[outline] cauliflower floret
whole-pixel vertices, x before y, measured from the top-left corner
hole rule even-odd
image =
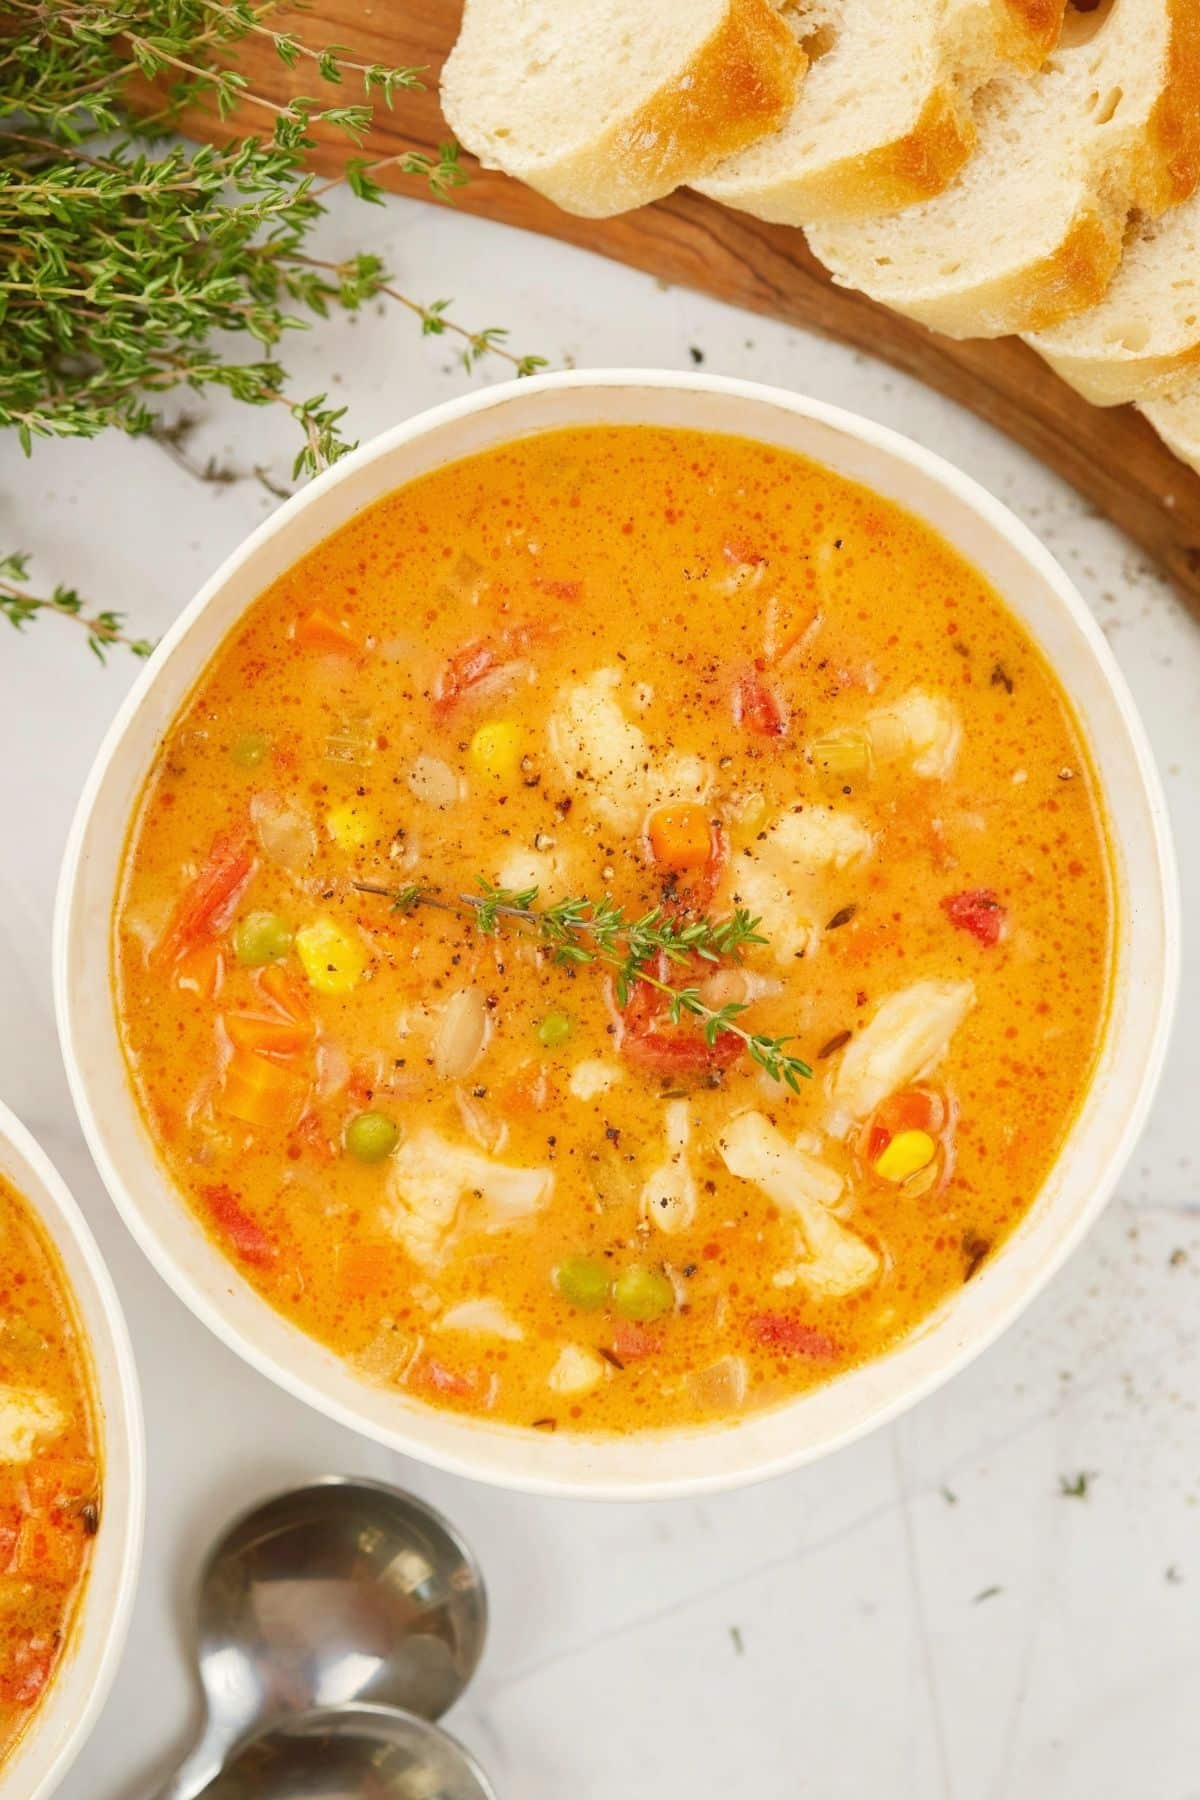
[[[844,1185],[841,1176],[824,1162],[792,1144],[760,1113],[745,1113],[734,1119],[719,1136],[719,1149],[728,1170],[738,1178],[754,1182],[782,1211],[797,1216],[805,1254],[794,1270],[795,1280],[819,1298],[841,1298],[869,1284],[878,1273],[879,1259],[875,1251],[829,1211],[839,1200]]]
[[[0,1384],[0,1464],[28,1462],[33,1455],[38,1440],[56,1435],[67,1423],[66,1415],[50,1397],[32,1389]]]
[[[841,1119],[866,1119],[888,1096],[915,1079],[927,1074],[943,1056],[953,1035],[975,1003],[975,990],[972,981],[924,980],[888,997],[868,1025],[846,1048],[834,1081],[832,1097]]]
[[[481,1205],[484,1229],[501,1230],[537,1211],[549,1197],[553,1184],[553,1172],[545,1168],[523,1168],[501,1163],[474,1150],[450,1142],[432,1129],[422,1129],[402,1143],[391,1160],[384,1225],[397,1237],[414,1261],[433,1268],[443,1260],[463,1202],[468,1196]]]
[[[602,669],[559,694],[549,725],[549,744],[567,782],[584,786],[596,813],[615,829],[627,834],[635,829],[647,807],[671,801],[704,801],[711,786],[711,773],[700,757],[675,753],[654,766],[644,732],[626,717],[615,696],[622,678],[618,670]]]
[[[667,1103],[664,1120],[668,1157],[647,1179],[641,1193],[640,1210],[643,1218],[670,1235],[685,1229],[694,1222],[699,1192],[687,1158],[690,1127],[688,1104],[683,1099]]]
[[[605,1365],[600,1358],[586,1348],[568,1344],[563,1347],[547,1379],[548,1386],[556,1393],[566,1396],[582,1393],[596,1385],[604,1377]]]
[[[953,771],[961,746],[963,733],[957,709],[948,699],[913,688],[893,704],[867,716],[863,724],[874,756],[881,764],[906,759],[915,774],[925,779],[946,780]]]
[[[869,858],[875,842],[869,830],[851,813],[816,807],[786,814],[736,860],[733,880],[738,901],[760,920],[777,962],[787,962],[816,948],[825,919],[837,904],[838,896],[831,892],[829,877]]]

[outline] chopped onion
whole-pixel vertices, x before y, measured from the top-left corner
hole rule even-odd
[[[686,1377],[686,1387],[693,1401],[706,1410],[724,1412],[736,1410],[744,1404],[748,1383],[747,1367],[743,1359],[737,1356],[727,1356],[700,1370],[691,1372]]]
[[[314,825],[306,813],[270,792],[255,794],[250,803],[250,815],[256,838],[264,856],[291,874],[299,874],[310,864],[318,849],[318,839]]]
[[[485,1334],[511,1341],[522,1341],[525,1332],[498,1301],[488,1296],[460,1302],[444,1314],[437,1324],[437,1329]]]
[[[458,1079],[466,1075],[482,1055],[490,1035],[491,1024],[482,990],[472,987],[461,990],[450,998],[443,1007],[432,1045],[432,1053],[436,1072],[443,1078]]]
[[[438,810],[446,810],[456,805],[460,797],[459,779],[449,765],[441,759],[424,753],[415,759],[405,778],[409,790],[417,800]]]

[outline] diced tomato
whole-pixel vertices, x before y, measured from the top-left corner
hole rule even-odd
[[[992,889],[979,889],[945,897],[941,902],[942,909],[956,928],[967,932],[985,947],[996,947],[1005,933],[1008,912]]]
[[[726,561],[734,566],[755,566],[763,564],[767,561],[766,556],[755,549],[747,539],[735,538],[726,541],[722,548],[722,553]]]
[[[214,935],[224,928],[255,871],[256,861],[252,838],[244,829],[222,832],[214,839],[205,864],[183,893],[154,953],[159,960],[174,961],[199,940]]]
[[[623,1364],[642,1359],[657,1351],[660,1339],[643,1325],[630,1321],[618,1320],[613,1328],[610,1348]]]
[[[224,1184],[204,1186],[200,1191],[213,1221],[236,1255],[253,1266],[268,1267],[278,1255],[277,1247],[260,1225],[247,1213],[230,1187]]]
[[[358,654],[360,647],[347,625],[322,608],[318,607],[297,619],[294,629],[294,640],[303,647],[324,653],[337,653],[354,656]]]
[[[676,1025],[669,1022],[667,998],[643,979],[634,982],[628,1003],[622,1014],[621,1054],[633,1065],[655,1075],[670,1078],[700,1078],[729,1067],[745,1049],[741,1037],[724,1030],[709,1045],[701,1020],[685,1019]],[[678,985],[683,971],[660,956],[654,970],[655,978]],[[712,973],[712,964],[701,963],[705,973]]]
[[[3,1659],[0,1663],[0,1701],[11,1706],[30,1707],[38,1700],[50,1677],[56,1658],[56,1644],[47,1634],[28,1631],[15,1640],[10,1638],[5,1642]]]
[[[834,1360],[840,1353],[840,1348],[834,1339],[795,1314],[771,1312],[764,1312],[749,1318],[747,1327],[751,1335],[761,1344],[789,1355],[797,1355],[820,1361]]]
[[[770,738],[779,738],[787,735],[790,716],[788,708],[776,690],[755,673],[747,672],[740,676],[734,684],[732,696],[732,709],[735,723],[754,735]]]
[[[521,657],[539,634],[536,625],[512,625],[493,637],[472,641],[450,657],[436,684],[433,710],[438,717],[446,717],[471,690],[486,678]]]

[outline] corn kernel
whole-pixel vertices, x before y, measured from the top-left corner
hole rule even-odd
[[[908,1129],[897,1133],[888,1143],[874,1164],[875,1173],[888,1182],[900,1183],[931,1163],[936,1153],[936,1143],[928,1133],[919,1129]]]
[[[377,841],[381,833],[379,821],[370,810],[354,803],[347,802],[331,808],[326,815],[325,824],[330,836],[339,847],[348,851],[359,850]]]
[[[523,752],[523,735],[519,726],[510,721],[498,721],[482,725],[474,734],[470,743],[469,752],[472,763],[481,774],[497,783],[511,781],[518,773]]]
[[[310,985],[318,992],[333,995],[347,994],[356,986],[366,968],[367,952],[361,940],[337,925],[331,918],[321,917],[295,934],[294,947]]]

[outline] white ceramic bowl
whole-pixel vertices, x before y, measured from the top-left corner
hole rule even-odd
[[[123,1647],[136,1588],[141,1549],[145,1496],[145,1458],[140,1394],[131,1345],[116,1291],[87,1223],[60,1176],[30,1134],[7,1108],[0,1104],[0,1172],[27,1202],[53,1243],[70,1286],[92,1365],[93,1397],[101,1443],[104,1480],[99,1530],[93,1544],[91,1570],[66,1651],[19,1747],[0,1773],[0,1789],[13,1800],[34,1800],[52,1793],[83,1746],[109,1691]]]
[[[1112,653],[1065,574],[1025,527],[991,496],[940,459],[896,434],[827,405],[737,380],[609,370],[544,377],[482,391],[400,425],[357,451],[280,508],[216,573],[170,631],[122,708],[87,781],[65,858],[56,926],[55,975],[60,1032],[75,1100],[96,1161],[126,1221],[161,1274],[220,1338],[287,1390],[387,1445],[458,1473],[533,1491],[601,1497],[649,1497],[734,1486],[794,1466],[844,1444],[927,1393],[991,1341],[1049,1279],[1101,1209],[1144,1123],[1164,1053],[1177,978],[1178,901],[1165,806],[1142,728]],[[915,1335],[891,1354],[781,1408],[726,1427],[616,1440],[524,1432],[441,1413],[373,1386],[270,1309],[210,1242],[160,1166],[126,1079],[112,1001],[107,943],[127,826],[156,747],[208,661],[244,610],[289,566],[363,507],[429,469],[538,429],[606,423],[644,423],[743,434],[817,459],[928,520],[990,579],[1041,645],[1074,699],[1107,794],[1117,860],[1121,926],[1113,1019],[1100,1067],[1068,1143],[1037,1202],[1002,1252]]]

